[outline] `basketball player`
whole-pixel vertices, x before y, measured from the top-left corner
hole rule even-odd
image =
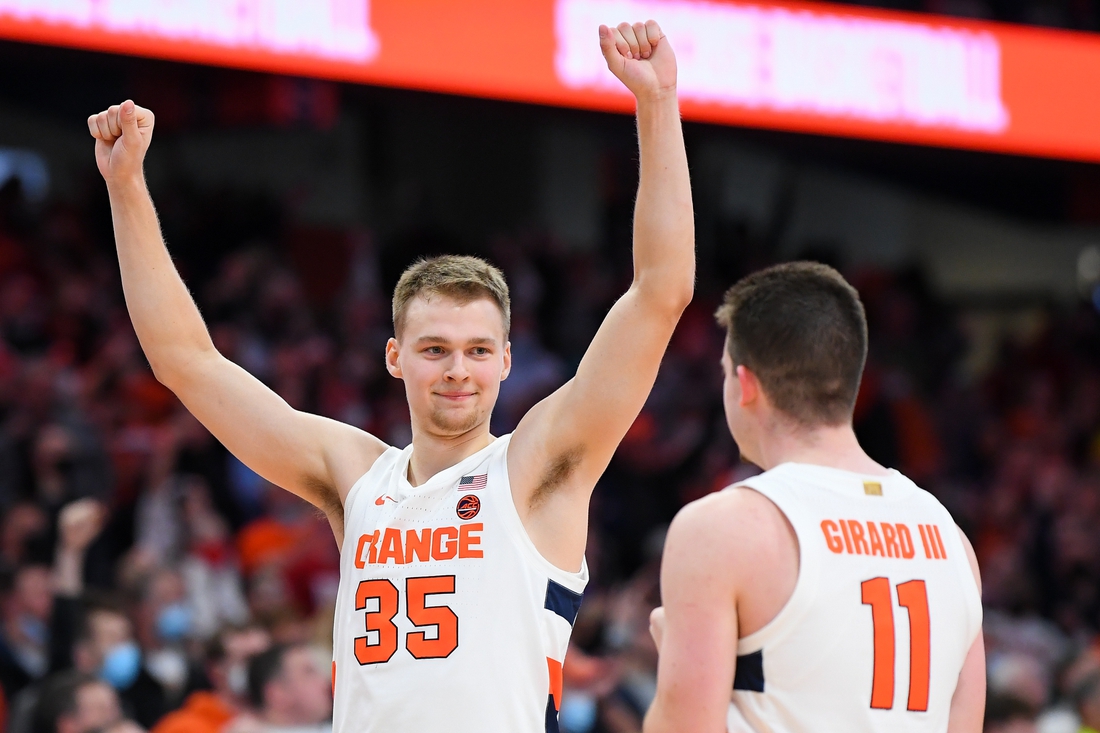
[[[846,733],[925,732],[980,733],[984,712],[985,671],[978,569],[971,546],[939,502],[898,472],[878,465],[860,448],[852,428],[852,414],[867,351],[867,324],[858,294],[835,270],[819,264],[791,263],[753,273],[726,292],[716,318],[728,331],[722,360],[726,420],[743,457],[766,472],[684,507],[668,530],[661,574],[663,608],[653,612],[652,629],[660,651],[657,695],[644,723],[646,732],[796,733],[838,731]]]
[[[405,382],[414,436],[403,451],[349,425],[295,411],[267,387],[216,352],[203,321],[167,252],[141,169],[154,125],[153,114],[129,101],[89,118],[99,168],[108,185],[125,296],[134,327],[155,374],[230,451],[263,477],[324,509],[341,545],[341,583],[336,604],[333,659],[335,731],[522,733],[557,729],[564,655],[588,574],[584,561],[589,501],[593,487],[646,400],[676,322],[692,296],[694,277],[693,215],[687,164],[678,111],[675,56],[656,22],[599,28],[600,44],[609,68],[636,97],[641,170],[635,213],[633,283],[608,314],[572,379],[528,413],[512,435],[495,438],[489,433],[490,414],[510,367],[508,289],[499,270],[473,257],[442,257],[416,263],[401,276],[393,298],[394,335],[384,354],[389,373]]]

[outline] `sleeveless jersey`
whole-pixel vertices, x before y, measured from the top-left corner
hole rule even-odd
[[[540,555],[522,525],[511,495],[506,459],[510,436],[505,436],[417,487],[406,480],[412,449],[389,448],[350,490],[345,503],[345,536],[341,552],[340,584],[336,602],[333,655],[334,733],[473,733],[542,733],[556,730],[562,683],[561,669],[587,577],[586,565],[576,574],[558,569]]]
[[[951,516],[936,499],[895,470],[887,476],[868,476],[820,466],[788,463],[739,483],[763,494],[785,514],[797,534],[800,562],[798,579],[790,600],[767,626],[739,641],[734,688],[728,719],[729,733],[798,733],[832,731],[848,733],[941,733],[947,730],[950,705],[964,660],[983,623],[980,596],[964,546]]]

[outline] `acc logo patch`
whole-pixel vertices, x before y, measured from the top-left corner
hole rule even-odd
[[[470,494],[463,497],[458,501],[456,509],[457,516],[463,520],[467,520],[475,518],[480,510],[480,500],[478,496]]]

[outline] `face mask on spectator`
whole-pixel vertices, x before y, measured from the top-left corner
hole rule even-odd
[[[19,628],[24,637],[34,644],[40,646],[44,646],[48,643],[49,633],[48,628],[45,622],[35,616],[28,614],[23,614],[19,619]]]
[[[174,648],[169,648],[149,652],[147,656],[145,665],[148,672],[163,685],[170,688],[178,688],[183,686],[187,680],[188,669],[186,656],[179,650]]]
[[[240,663],[235,663],[229,669],[227,675],[227,683],[230,690],[233,694],[243,698],[246,695],[248,690],[248,677],[246,664]]]
[[[186,604],[179,602],[167,606],[160,611],[157,617],[156,626],[158,636],[164,641],[173,642],[181,640],[191,632],[192,616],[190,609]]]
[[[598,710],[596,700],[589,694],[574,692],[564,696],[559,715],[560,726],[571,733],[586,733],[592,729],[596,722]]]
[[[129,687],[135,680],[140,670],[141,652],[137,644],[131,640],[112,647],[105,656],[100,672],[101,678],[117,690],[123,690]]]

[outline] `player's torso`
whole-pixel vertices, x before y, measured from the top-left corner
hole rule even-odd
[[[947,511],[932,497],[897,472],[882,478],[801,464],[786,464],[741,483],[765,494],[783,511],[799,536],[800,576],[790,600],[770,624],[739,642],[735,688],[728,727],[731,733],[755,733],[946,731],[951,700],[964,659],[981,625],[980,597],[960,537]]]
[[[334,730],[338,733],[369,731],[468,731],[511,733],[541,733],[557,723],[551,691],[560,694],[560,670],[588,571],[572,574],[556,568],[539,555],[525,533],[513,503],[506,473],[508,435],[414,489],[406,480],[410,450],[389,449],[351,491],[345,507],[345,536],[341,560],[341,580],[334,626]]]

